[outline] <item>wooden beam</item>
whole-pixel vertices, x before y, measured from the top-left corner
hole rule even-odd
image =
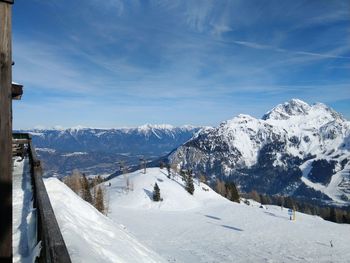
[[[42,177],[42,170],[41,163],[37,156],[36,152],[33,146],[31,139],[29,139],[28,143],[29,155],[31,160],[34,195],[34,205],[38,212],[38,237],[42,242],[42,247],[40,256],[37,262],[64,263],[71,263],[71,260],[57,221],[48,195]]]
[[[13,145],[16,144],[28,144],[29,143],[29,139],[12,139],[12,143]]]
[[[12,83],[12,99],[15,100],[20,100],[23,94],[23,85],[17,84],[16,83]]]
[[[12,88],[12,62],[11,29],[11,23],[12,7],[10,4],[14,1],[1,1],[0,4],[0,194],[0,214],[0,262],[12,262]]]

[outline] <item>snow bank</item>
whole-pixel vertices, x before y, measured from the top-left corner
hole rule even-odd
[[[23,159],[19,158],[14,158],[13,163],[13,220],[12,224],[13,228],[12,236],[13,240],[13,262],[29,263],[34,262],[36,257],[40,251],[40,245],[37,246],[36,241],[37,240],[36,233],[37,215],[36,210],[33,209],[33,200],[32,202],[33,195],[31,181],[29,161],[28,158]]]
[[[44,180],[56,217],[73,263],[82,262],[86,263],[93,262],[164,262],[158,255],[141,244],[120,225],[115,223],[100,213],[91,205],[83,200],[64,184],[56,178],[50,178]]]

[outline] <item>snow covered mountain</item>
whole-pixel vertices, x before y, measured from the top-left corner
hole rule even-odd
[[[121,153],[125,152],[133,154],[133,153],[142,154],[143,152],[157,154],[162,154],[171,150],[190,138],[194,132],[199,130],[199,128],[191,126],[174,127],[170,125],[153,125],[147,124],[136,128],[97,129],[93,128],[82,128],[82,127],[57,130],[33,130],[28,132],[32,133],[34,144],[40,148],[48,148],[63,152],[77,152],[100,151],[105,151]]]
[[[203,173],[212,179],[219,178],[227,180],[232,180],[244,191],[256,190],[263,193],[291,195],[303,199],[311,200],[315,199],[338,204],[350,204],[350,123],[332,109],[321,103],[309,105],[297,98],[277,106],[265,114],[260,120],[247,115],[240,115],[230,120],[221,123],[218,127],[204,129],[169,155],[170,161],[181,167],[192,169],[198,173]]]
[[[62,175],[69,174],[74,169],[79,169],[88,174],[113,173],[117,168],[117,160],[124,160],[128,166],[138,164],[141,156],[143,156],[149,160],[162,156],[168,153],[191,138],[200,128],[191,126],[174,127],[170,125],[151,125],[147,124],[136,128],[100,129],[79,127],[67,129],[31,130],[22,132],[28,132],[32,134],[34,144],[40,157],[44,164],[45,175],[50,176],[56,174]]]

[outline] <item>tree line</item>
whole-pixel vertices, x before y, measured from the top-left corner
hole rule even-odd
[[[350,207],[322,206],[314,204],[309,203],[289,196],[271,195],[261,194],[254,190],[246,194],[242,194],[245,198],[252,199],[262,204],[272,205],[276,205],[287,208],[294,209],[300,212],[311,215],[316,215],[326,220],[338,223],[346,223],[350,224]]]
[[[194,184],[193,175],[192,171],[188,170],[181,170],[180,173],[180,177],[185,184],[184,187],[187,192],[192,195],[194,194],[195,189]],[[173,168],[168,164],[166,164],[162,162],[160,162],[160,169],[162,169],[166,168],[167,170],[167,177],[170,179],[174,179],[177,174],[177,170],[176,170],[172,172],[171,168]],[[157,183],[154,184],[153,195],[153,201],[162,201],[163,199],[161,198],[160,189]]]
[[[185,188],[192,196],[194,193],[194,178],[197,178],[198,186],[200,182],[208,184],[207,177],[203,174],[195,174],[192,169],[185,169],[183,168],[179,170],[176,164],[168,164],[161,161],[160,164],[160,169],[167,168],[167,177],[170,179],[179,174],[181,178],[185,183]],[[234,182],[226,182],[217,178],[213,189],[219,194],[231,201],[239,203],[240,201],[240,196],[237,188]],[[157,190],[159,189],[155,189],[154,188],[154,192]],[[202,190],[206,190],[205,188]]]
[[[72,174],[63,178],[63,182],[78,195],[84,200],[89,203],[93,205],[97,210],[104,214],[107,214],[108,206],[107,201],[105,197],[105,191],[104,187],[100,185],[104,180],[102,177],[98,176],[90,180],[87,178],[85,174],[81,174],[78,170],[74,170]]]

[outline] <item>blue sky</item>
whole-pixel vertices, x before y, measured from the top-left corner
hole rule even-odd
[[[201,1],[157,0],[50,0],[17,0],[13,8],[13,57],[16,64],[13,69],[13,80],[24,85],[24,95],[21,101],[14,101],[14,128],[52,127],[58,125],[65,127],[80,125],[92,127],[110,127],[135,126],[147,123],[157,123],[205,125],[215,125],[240,113],[259,117],[276,105],[292,98],[299,98],[309,103],[322,102],[332,107],[350,120],[350,1],[340,1],[238,0]]]

